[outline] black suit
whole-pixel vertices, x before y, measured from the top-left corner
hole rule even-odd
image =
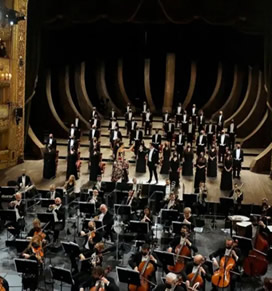
[[[185,142],[185,135],[183,134],[178,134],[177,136],[176,134],[175,140],[176,150],[179,155],[180,160],[183,155],[183,153]]]
[[[202,288],[198,288],[198,290],[203,291],[205,291],[205,284],[206,280],[210,281],[212,276],[210,272],[209,271],[209,267],[208,269],[207,265],[203,264],[202,267],[205,271],[206,274],[200,274],[200,275],[204,282],[203,281],[203,285]],[[194,265],[193,261],[187,263],[185,268],[185,272],[187,276],[192,273],[194,266]]]
[[[113,126],[112,125],[113,121],[112,119],[109,123],[108,129],[112,131],[114,130]],[[115,126],[116,127],[119,129],[119,125],[118,121],[116,121]]]
[[[135,121],[131,121],[129,124],[130,138],[130,144],[131,146],[133,139],[134,141],[137,126],[137,122],[134,120]]]
[[[50,145],[50,148],[56,150],[57,144],[56,139],[54,138],[48,138],[46,142],[46,147],[48,148]]]
[[[95,121],[95,119],[92,119],[90,122],[91,128],[94,124],[95,125],[97,129],[101,127],[101,123],[99,119],[96,120],[96,124]]]
[[[166,123],[165,126],[165,130],[167,137],[167,141],[171,142],[170,143],[170,147],[172,144],[172,138],[174,133],[175,127],[173,123]]]
[[[58,239],[60,230],[64,229],[65,225],[65,209],[63,205],[61,205],[59,209],[52,210],[48,210],[53,213],[55,212],[57,215],[57,217],[58,221],[54,221],[52,225],[53,231],[54,229],[54,234],[53,236],[54,242]]]
[[[138,132],[138,133],[137,135],[137,130],[135,131],[134,142],[135,146],[134,147],[134,152],[136,156],[138,154],[138,150],[143,138],[143,133],[140,129]]]
[[[117,120],[117,115],[115,111],[111,111],[110,114],[109,119],[110,117],[110,121],[111,120],[116,118]]]
[[[191,143],[191,145],[194,139],[195,133],[195,125],[192,123],[187,123],[186,130],[185,130],[187,137],[187,143]]]
[[[241,165],[244,159],[244,156],[243,151],[244,150],[240,149],[240,153],[239,157],[236,158],[237,150],[236,148],[233,152],[233,175],[234,179],[235,177],[239,178],[240,177]]]
[[[31,180],[29,176],[25,175],[25,186],[24,184],[25,188],[27,186],[31,186],[32,184]],[[17,182],[17,184],[20,188],[23,180],[23,176],[19,176],[21,177],[18,177]]]
[[[232,125],[232,122],[228,127],[228,132],[230,145],[230,149],[232,150],[234,149],[235,141],[236,134],[237,128],[235,124]]]
[[[103,218],[102,223],[103,227],[105,225],[107,226],[103,228],[104,232],[104,237],[109,238],[107,237],[111,235],[111,230],[113,223],[113,215],[108,211],[107,211]]]
[[[208,148],[209,150],[214,141],[214,137],[216,133],[216,129],[214,124],[207,124],[206,127],[207,140],[208,146]]]
[[[17,220],[15,221],[11,221],[6,224],[6,227],[13,226],[14,228],[14,233],[15,235],[19,235],[21,229],[22,230],[24,228],[25,224],[24,216],[26,215],[26,206],[24,201],[22,200],[21,200],[19,205],[14,206],[10,206],[7,208],[12,209],[17,209],[20,217],[16,217]]]
[[[68,141],[68,149],[67,147],[68,154],[72,149],[73,148],[74,148],[76,152],[78,149],[78,141],[74,138],[69,138]]]
[[[219,152],[218,150],[219,158],[219,162],[223,162],[224,156],[226,151],[226,147],[229,146],[229,139],[227,134],[225,134],[225,136],[222,141],[222,144],[221,141],[221,136],[223,135],[219,135],[218,138]]]
[[[113,149],[114,146],[114,142],[117,140],[115,139],[114,141],[114,135],[115,131],[111,131],[110,134],[110,142],[112,146]],[[118,129],[117,135],[117,139],[122,140],[122,135],[120,131]]]
[[[202,115],[202,119],[201,120],[201,115],[199,115],[198,118],[198,123],[197,121],[198,125],[198,132],[200,132],[200,131],[205,129],[205,117],[206,116]]]
[[[56,190],[55,192],[55,196],[56,197],[52,198],[53,199],[57,198],[58,197],[62,199],[63,199],[63,197],[62,193],[61,193]],[[49,199],[51,199],[51,195],[53,194],[49,191],[46,193],[46,198]]]
[[[156,166],[158,163],[159,157],[158,150],[154,148],[152,149],[153,151],[151,158],[150,156],[150,152],[151,150],[148,151],[148,166],[150,174],[150,178],[149,180],[151,183],[153,174],[153,172],[157,183],[158,181],[158,179]]]
[[[144,116],[145,126],[145,135],[149,134],[150,136],[151,132],[152,124],[153,120],[153,116],[152,113],[149,113],[149,118],[147,121],[147,114],[146,112]]]
[[[170,117],[171,117],[169,113],[164,113],[163,116],[162,120],[164,124],[169,122]]]
[[[221,119],[220,121],[220,116],[218,116],[216,121],[217,129],[217,134],[219,134],[224,127],[224,117],[222,114]]]
[[[152,138],[152,142],[155,146],[156,149],[158,149],[161,144],[161,140],[162,140],[161,134],[155,134],[157,133],[153,134]]]
[[[205,148],[207,144],[207,139],[206,135],[203,135],[202,138],[201,145],[200,142],[200,136],[202,135],[199,135],[197,139],[196,146],[197,144],[197,155],[199,155],[201,151],[202,152],[205,154]]]
[[[90,142],[93,138],[96,138],[98,140],[100,136],[100,134],[99,130],[95,129],[90,129],[89,134],[89,138]]]

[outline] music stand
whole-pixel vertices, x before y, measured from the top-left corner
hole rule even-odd
[[[28,246],[30,242],[29,240],[25,239],[16,239],[15,242],[15,247],[17,251],[17,253],[22,253]]]
[[[61,282],[60,289],[61,291],[63,287],[63,282],[68,284],[70,285],[74,285],[74,280],[73,280],[71,272],[69,270],[57,267],[49,266],[52,274],[53,280],[59,281]],[[54,290],[54,285],[53,288]]]
[[[174,258],[175,254],[168,252],[164,251],[154,250],[155,255],[156,255],[163,266],[168,266],[166,265],[174,266],[175,264]]]
[[[95,204],[87,202],[84,202],[80,201],[79,203],[78,201],[79,207],[80,212],[90,214],[94,214],[95,212]]]
[[[143,234],[147,234],[149,231],[149,224],[148,222],[144,222],[132,220],[130,222],[130,228],[131,232],[134,232]]]
[[[114,204],[114,214],[117,215],[130,215],[131,213],[131,207],[130,205]]]
[[[184,225],[188,227],[190,231],[191,229],[191,224],[186,223],[177,221],[172,221],[172,232],[175,234],[180,234],[180,232],[183,225],[184,227]]]
[[[80,195],[80,201],[86,202],[88,200],[89,194],[90,193],[82,192],[81,190]]]
[[[183,194],[183,198],[184,206],[187,207],[192,207],[194,203],[195,204],[197,202],[198,194]]]
[[[161,209],[160,215],[161,219],[161,223],[165,221],[176,221],[178,217],[178,211],[173,209]]]
[[[226,217],[228,214],[230,209],[233,209],[234,205],[234,202],[232,197],[228,198],[229,197],[220,197],[220,206],[222,207],[220,207],[222,211],[222,215],[223,213]]]
[[[6,221],[14,221],[12,222],[16,221],[16,214],[15,210],[11,209],[13,210],[0,210],[0,216],[1,220]]]
[[[43,207],[48,208],[49,206],[50,205],[51,205],[55,204],[55,200],[54,199],[42,198],[40,199],[41,203],[41,207]]]
[[[47,223],[48,222],[52,222],[54,221],[54,217],[53,213],[37,213],[37,216],[40,221],[43,222]]]
[[[69,256],[77,257],[79,256],[81,252],[80,253],[79,245],[75,243],[71,242],[66,242],[62,241],[61,243],[64,250]]]
[[[39,270],[38,266],[38,262],[33,260],[21,259],[14,259],[16,270],[19,273],[31,274],[38,275],[38,270]]]
[[[120,282],[128,284],[128,285],[131,284],[138,286],[140,286],[141,285],[140,280],[140,273],[136,271],[119,267],[116,267],[117,277],[119,281]]]
[[[234,236],[232,237],[234,240],[238,240],[239,247],[241,250],[243,254],[247,255],[250,250],[252,250],[252,240],[249,238],[244,237],[236,235],[232,235]]]
[[[127,191],[128,191],[132,188],[132,184],[131,183],[117,182],[116,186],[116,190]]]

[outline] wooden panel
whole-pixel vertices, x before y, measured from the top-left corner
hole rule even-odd
[[[69,132],[69,130],[65,125],[59,116],[55,108],[52,97],[51,88],[51,73],[52,72],[48,71],[46,79],[46,94],[50,110],[53,115],[55,119],[62,129],[63,129],[67,132]]]
[[[85,62],[82,62],[76,66],[75,75],[74,77],[76,94],[78,102],[82,115],[88,120],[90,117],[90,111],[92,111],[93,107],[93,106],[88,96],[86,88],[85,79]]]
[[[218,115],[218,111],[223,111],[225,119],[226,119],[232,115],[237,107],[241,94],[243,85],[244,77],[244,73],[239,67],[238,69],[238,65],[235,65],[234,72],[234,76],[232,89],[229,96],[226,101],[224,105],[212,115],[212,119],[215,119]]]
[[[166,66],[165,83],[164,98],[163,111],[173,112],[172,111],[174,94],[175,76],[175,63],[176,57],[174,53],[170,53],[166,55]]]
[[[150,111],[154,113],[156,110],[155,105],[154,105],[151,91],[150,80],[150,59],[145,59],[144,70],[144,83],[146,98],[148,105],[150,109]]]
[[[64,87],[64,93],[69,104],[73,112],[75,117],[78,116],[78,118],[82,121],[85,126],[85,128],[89,128],[89,123],[81,114],[77,109],[75,105],[70,91],[69,76],[70,76],[69,72],[69,68],[67,65],[65,68],[65,73],[64,82],[65,80]]]
[[[105,76],[105,62],[103,61],[99,62],[99,63],[97,67],[96,76],[96,86],[99,99],[108,100],[111,107],[114,108],[118,115],[119,114],[120,116],[121,112],[121,111],[119,107],[114,103],[109,94],[107,88]]]
[[[220,97],[223,90],[222,82],[223,80],[223,67],[221,61],[218,65],[217,79],[215,87],[211,96],[208,101],[202,108],[202,109],[207,117],[209,117],[211,116],[211,112],[213,112],[213,108],[215,105],[215,104]]]
[[[250,169],[252,172],[261,173],[269,173],[270,169],[270,163],[272,151],[272,143],[270,143],[267,148],[266,148],[257,156],[253,159],[250,165]]]
[[[253,106],[244,120],[238,125],[237,126],[237,136],[243,138],[250,134],[255,128],[258,121],[262,120],[262,118],[265,112],[266,108],[266,95],[264,90],[262,77],[262,73],[260,72],[259,76],[258,89],[257,95]]]
[[[196,84],[197,72],[197,66],[195,62],[192,62],[191,65],[191,73],[190,82],[187,94],[183,103],[183,107],[185,110],[190,103],[192,99],[194,92]]]
[[[234,114],[231,115],[225,122],[225,127],[229,127],[228,126],[233,118],[235,122],[237,124],[239,124],[245,118],[250,110],[254,103],[258,88],[258,77],[259,73],[257,69],[252,69],[252,67],[249,67],[248,78],[248,84],[244,99],[243,100],[241,104]]]

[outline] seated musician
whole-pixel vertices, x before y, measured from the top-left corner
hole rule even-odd
[[[240,188],[236,182],[234,185],[234,188],[231,192],[229,196],[230,197],[232,197],[234,201],[234,204],[241,204],[243,200],[243,192],[241,190],[241,186]]]
[[[147,206],[146,206],[140,216],[140,221],[143,222],[148,222],[150,227],[152,226],[153,222],[153,218],[150,208]]]
[[[138,204],[138,200],[135,194],[136,194],[133,190],[129,190],[128,193],[128,197],[125,197],[122,202],[121,204],[131,206],[131,209],[133,212],[137,210]]]
[[[85,251],[83,252],[86,257],[86,253],[89,253],[93,251],[94,245],[102,240],[102,236],[101,232],[96,232],[96,228],[95,221],[89,221],[88,224],[88,232],[82,231],[80,232],[80,236],[83,237],[85,237],[85,240],[83,244]]]
[[[268,202],[268,199],[267,198],[263,198],[262,201],[261,210],[261,214],[264,216],[268,217],[272,217],[272,209]]]
[[[101,221],[103,226],[105,226],[103,229],[103,233],[104,233],[103,237],[107,239],[110,237],[108,236],[110,236],[112,240],[112,234],[111,230],[113,223],[113,216],[108,210],[108,209],[107,205],[103,204],[99,207],[100,213],[96,218],[100,221]]]
[[[31,186],[32,184],[30,177],[27,174],[26,176],[26,172],[24,168],[22,171],[22,174],[19,178],[18,176],[17,183],[18,187],[19,185],[19,189],[25,189],[27,187]]]
[[[53,213],[54,217],[54,222],[52,226],[52,227],[54,231],[53,240],[54,244],[57,240],[58,239],[60,230],[64,229],[65,223],[65,209],[62,204],[62,201],[58,196],[55,200],[55,204],[49,205],[49,207],[48,211]]]
[[[180,203],[176,194],[172,192],[167,200],[163,201],[163,207],[161,208],[165,209],[169,209],[176,210],[180,211],[181,209]]]
[[[260,219],[259,219],[255,216],[251,216],[250,219],[252,223],[252,231],[251,235],[252,239],[256,239],[255,238],[258,232],[263,235],[263,238],[268,239],[268,236],[270,232],[267,226],[267,219],[264,217],[260,217]]]
[[[27,239],[31,239],[36,236],[40,237],[41,240],[43,245],[44,246],[49,239],[49,238],[45,232],[44,233],[41,227],[41,223],[39,219],[37,218],[36,217],[33,221],[33,228],[29,231],[27,235]]]
[[[65,183],[63,187],[63,188],[66,193],[68,197],[68,202],[69,204],[71,200],[72,201],[75,197],[74,191],[75,189],[76,183],[76,179],[74,175],[70,175],[68,179]]]
[[[168,200],[170,198],[171,190],[171,184],[170,179],[166,179],[165,184],[165,195],[164,200]]]
[[[1,289],[1,288],[5,288],[3,289],[2,290],[5,291],[9,291],[9,284],[7,280],[1,276],[0,277],[0,291]]]
[[[102,180],[102,176],[100,175],[98,175],[97,178],[96,182],[94,183],[93,188],[94,189],[98,190],[100,192],[104,192],[104,189]]]
[[[263,285],[262,287],[257,289],[256,291],[271,291],[272,289],[272,280],[271,276],[269,279],[269,277],[265,277],[263,281]]]
[[[11,201],[9,204],[9,209],[14,209],[15,211],[16,217],[16,221],[11,221],[6,224],[6,225],[10,231],[10,232],[16,236],[18,236],[20,232],[24,227],[25,225],[25,221],[24,217],[26,213],[25,204],[25,203],[22,199],[22,194],[19,192],[18,191],[15,195],[15,200]],[[12,232],[11,230],[12,228]]]
[[[88,202],[94,204],[95,204],[95,208],[98,209],[102,203],[102,199],[103,198],[99,197],[99,191],[96,189],[95,189],[91,192],[90,193],[90,194],[88,198]]]
[[[211,275],[208,268],[204,263],[206,259],[200,254],[198,254],[194,256],[193,261],[187,263],[185,269],[185,273],[187,277],[186,284],[187,290],[193,290],[205,291],[205,284],[206,280],[210,281],[211,279]],[[203,284],[201,284],[197,283],[198,280],[196,276],[196,272],[200,277],[200,281],[203,280]],[[193,287],[197,288],[193,289]]]
[[[167,290],[180,291],[185,291],[185,290],[181,285],[181,283],[179,283],[179,279],[177,275],[171,272],[169,272],[165,277],[165,283],[158,284],[154,291],[163,291]]]
[[[221,260],[222,257],[226,256],[230,256],[235,260],[236,264],[234,270],[235,271],[237,271],[237,265],[239,264],[241,251],[240,250],[240,249],[236,247],[236,242],[231,238],[225,240],[225,246],[221,248],[219,248],[214,252],[209,255],[209,257],[213,262],[215,268],[219,268],[219,266],[218,262],[216,258],[217,256]],[[231,273],[231,277],[230,290],[232,291],[236,290],[235,288],[235,284],[238,278],[236,274]],[[215,288],[217,287],[213,285],[213,289],[211,290],[218,290]]]
[[[56,191],[56,187],[53,183],[51,186],[50,184],[49,190],[46,194],[46,198],[49,199],[54,199],[58,197],[62,199],[63,199],[62,195],[63,196],[60,192]]]
[[[183,211],[183,213],[180,218],[180,221],[183,223],[190,225],[191,230],[193,231],[195,226],[195,220],[193,216],[192,215],[192,211],[190,207],[185,207]]]
[[[153,265],[154,269],[153,275],[152,273],[149,279],[148,277],[147,279],[154,283],[156,282],[156,278],[155,274],[157,267],[157,259],[151,254],[150,253],[150,246],[147,244],[143,244],[140,252],[135,252],[137,253],[132,254],[128,262],[129,266],[134,270],[140,273],[141,272],[141,268],[139,267],[143,267],[145,262],[148,260]]]

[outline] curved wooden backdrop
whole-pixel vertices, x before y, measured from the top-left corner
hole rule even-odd
[[[236,112],[231,115],[225,122],[225,127],[229,127],[228,126],[233,118],[235,122],[235,124],[240,124],[246,117],[248,113],[252,107],[254,103],[258,88],[258,77],[259,73],[258,70],[253,69],[249,66],[248,77],[248,81],[247,88],[244,99],[243,100]]]
[[[123,59],[121,58],[118,59],[117,68],[117,77],[118,93],[119,97],[120,95],[121,100],[122,104],[121,102],[123,108],[126,108],[127,103],[130,103],[133,109],[133,107],[134,107],[127,94],[125,88],[123,77]]]
[[[241,146],[245,148],[265,148],[271,142],[269,134],[267,134],[270,127],[270,125],[269,110],[267,110],[262,119],[260,123],[256,123],[257,125],[255,129],[247,136],[241,140]]]
[[[63,122],[61,118],[59,116],[55,108],[53,101],[51,89],[51,72],[49,71],[47,72],[46,81],[46,94],[49,106],[50,109],[52,114],[59,125],[64,131],[69,132],[69,130]]]
[[[119,114],[120,115],[121,114],[121,110],[113,101],[108,92],[107,88],[105,75],[106,69],[105,63],[104,61],[100,61],[97,66],[96,75],[96,87],[99,99],[104,99],[102,100],[108,99],[109,101],[109,106],[110,104],[111,108],[114,108],[118,115]]]
[[[150,59],[145,59],[144,68],[144,84],[146,99],[151,112],[153,113],[156,112],[156,108],[154,104],[151,91],[150,80]]]
[[[192,99],[194,92],[196,84],[197,74],[197,66],[196,62],[193,61],[191,64],[191,72],[189,88],[188,89],[187,94],[183,103],[183,107],[185,110],[190,103]]]
[[[271,159],[272,149],[272,143],[270,143],[265,149],[265,150],[261,152],[258,156],[254,157],[250,165],[250,170],[253,172],[260,173],[269,172],[270,170]]]
[[[73,100],[70,89],[70,82],[69,84],[70,73],[69,66],[67,66],[65,67],[64,76],[64,93],[67,100],[74,114],[72,114],[76,117],[77,115],[79,119],[85,124],[85,128],[89,128],[89,123],[81,114],[76,107]],[[63,80],[63,78],[60,79]]]
[[[90,117],[90,112],[92,111],[93,107],[93,106],[88,96],[86,88],[85,77],[85,66],[86,66],[85,62],[82,62],[76,66],[74,78],[76,94],[81,113],[87,121]]]
[[[215,105],[218,103],[218,99],[223,95],[223,85],[222,87],[223,79],[223,67],[221,62],[218,63],[217,80],[213,92],[207,103],[201,108],[205,113],[206,116],[209,117],[211,116],[212,108],[215,107],[217,108],[219,106]]]
[[[170,53],[166,55],[166,66],[165,83],[164,98],[163,111],[173,112],[172,111],[174,94],[175,78],[175,63],[176,57],[174,53]]]
[[[229,96],[223,106],[213,114],[211,118],[214,119],[218,116],[218,111],[223,111],[225,119],[227,119],[235,110],[236,109],[240,99],[243,85],[244,78],[244,74],[243,70],[236,65],[235,64],[234,70],[233,85]]]
[[[266,109],[266,95],[264,89],[262,75],[260,72],[259,76],[258,87],[257,96],[256,96],[254,104],[250,111],[246,117],[241,123],[237,125],[237,136],[244,138],[245,137],[251,133],[255,128],[258,121],[261,121]]]
[[[32,129],[31,125],[29,125],[28,130],[28,135],[30,139],[32,144],[33,144],[34,148],[32,147],[33,150],[35,154],[38,158],[42,158],[45,147],[40,141]]]

